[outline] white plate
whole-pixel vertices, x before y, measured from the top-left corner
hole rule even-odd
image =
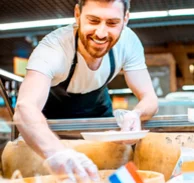
[[[85,140],[96,141],[104,141],[102,142],[111,141],[120,141],[141,139],[144,138],[149,131],[150,130],[143,130],[141,131],[128,131],[130,132],[114,131],[98,132],[82,132],[81,134]]]

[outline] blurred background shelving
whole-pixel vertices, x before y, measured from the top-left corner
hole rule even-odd
[[[169,13],[167,16],[157,17],[157,12],[152,18],[146,18],[130,19],[128,25],[139,37],[145,49],[146,60],[155,90],[159,98],[159,103],[160,107],[159,114],[186,114],[188,107],[193,107],[193,101],[192,94],[185,98],[181,98],[183,92],[186,96],[188,92],[193,92],[193,87],[186,91],[182,90],[184,85],[194,86],[194,38],[193,34],[194,30],[194,14],[192,12],[194,5],[194,0],[131,0],[131,13],[137,13],[144,12],[145,16],[147,12],[165,11]],[[29,21],[54,19],[69,18],[73,17],[73,13],[76,0],[43,0],[39,1],[31,0],[1,0],[0,3],[0,69],[22,78],[25,74],[25,66],[31,53],[41,39],[48,33],[64,25],[60,25],[43,27],[38,27],[23,29],[5,30],[1,29],[2,25],[8,23],[15,23]],[[121,72],[109,85],[109,92],[113,101],[114,108],[127,108],[131,109],[138,101],[128,88],[124,80],[124,76]],[[13,107],[14,107],[17,97],[18,90],[22,80],[15,79],[0,74],[0,76],[8,94]],[[174,16],[170,16],[170,10],[182,10],[184,9],[191,10],[190,14],[184,15],[178,14]],[[7,112],[1,112],[4,111],[5,103],[2,97],[0,96],[0,117],[5,118]],[[166,97],[170,94],[177,96],[170,99]]]

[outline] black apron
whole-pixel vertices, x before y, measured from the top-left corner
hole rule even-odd
[[[68,93],[66,92],[72,77],[74,73],[77,62],[77,56],[78,38],[78,34],[76,34],[75,41],[75,53],[72,65],[68,76],[67,79],[56,86],[51,88],[48,99],[43,110],[43,113],[47,119],[56,119],[79,118],[84,118],[107,117],[111,117],[113,116],[112,109],[112,103],[109,95],[108,92],[107,84],[110,80],[114,74],[115,70],[115,61],[112,49],[109,51],[109,55],[110,65],[111,70],[108,78],[104,85],[100,88],[91,92],[84,94],[80,94]]]

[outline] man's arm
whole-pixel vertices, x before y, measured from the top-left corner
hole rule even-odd
[[[44,158],[48,158],[58,151],[64,150],[64,147],[55,135],[51,131],[48,126],[46,120],[41,111],[44,106],[47,99],[50,87],[51,79],[44,75],[36,71],[29,70],[20,88],[20,89],[14,116],[13,118],[14,122],[19,123],[17,126],[21,134],[25,140],[27,144],[33,148],[38,154]]]
[[[28,145],[41,156],[46,159],[45,164],[51,173],[57,176],[60,180],[68,176],[70,180],[76,182],[76,178],[74,177],[73,172],[77,174],[83,182],[88,182],[89,178],[93,180],[98,180],[99,178],[98,171],[96,165],[89,159],[83,154],[70,149],[64,147],[57,137],[52,133],[47,124],[46,120],[41,111],[44,106],[47,99],[50,87],[51,79],[44,75],[38,72],[34,71],[28,71],[24,81],[21,86],[19,93],[18,99],[14,116],[14,122],[19,123],[17,126],[21,134]]]
[[[147,120],[151,118],[158,110],[158,100],[152,85],[151,79],[147,69],[142,69],[144,70],[131,71],[125,72],[125,79],[129,88],[131,89],[137,98],[138,98],[139,102],[135,107],[134,110],[138,111],[141,118],[141,120]]]

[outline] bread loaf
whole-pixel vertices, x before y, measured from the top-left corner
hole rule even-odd
[[[65,147],[72,148],[79,152],[81,152],[85,154],[97,165],[100,170],[105,169],[116,169],[121,166],[125,164],[133,158],[133,152],[131,146],[117,143],[109,142],[94,142],[82,140],[61,140]],[[5,177],[10,178],[14,171],[18,169],[22,172],[23,177],[32,177],[38,174],[43,175],[47,175],[48,171],[43,167],[43,159],[32,150],[23,140],[20,140],[15,142],[8,142],[3,152],[2,157],[2,163],[3,173]]]
[[[143,170],[149,170],[159,172],[163,174],[164,174],[166,180],[168,180],[169,179],[176,164],[180,156],[180,147],[182,146],[187,147],[194,148],[194,134],[190,133],[149,133],[146,137],[137,143],[135,150],[134,157],[134,161],[138,169]]]

